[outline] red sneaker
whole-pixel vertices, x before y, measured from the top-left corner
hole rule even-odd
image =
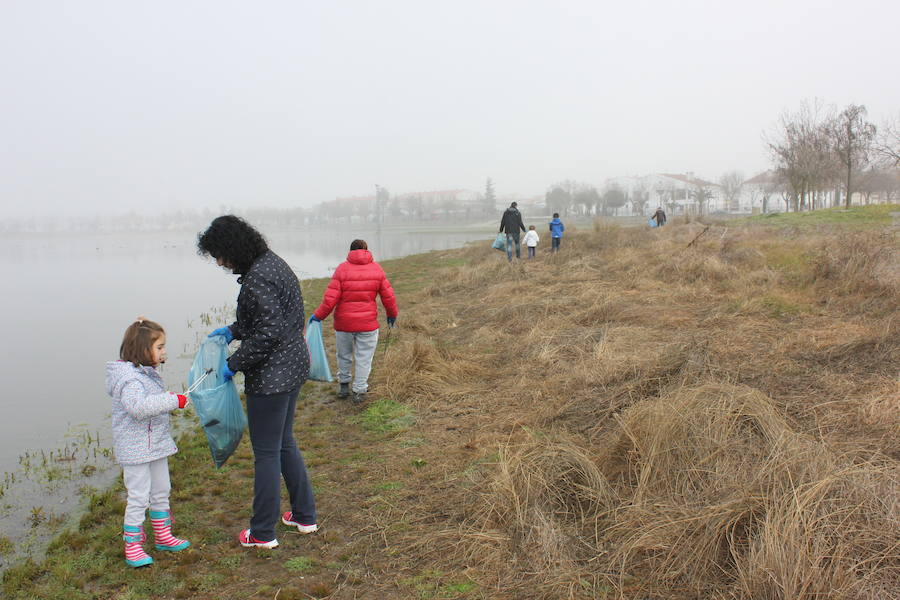
[[[244,547],[257,547],[269,549],[275,548],[279,545],[277,539],[266,542],[258,540],[251,535],[250,529],[244,529],[238,535],[238,542]]]
[[[315,532],[318,530],[317,524],[303,524],[293,519],[292,512],[289,511],[283,514],[282,519],[282,524],[292,527],[296,527],[301,534],[307,534]]]

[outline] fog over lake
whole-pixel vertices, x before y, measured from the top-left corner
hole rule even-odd
[[[23,451],[55,447],[72,428],[84,427],[108,440],[110,401],[104,389],[105,361],[116,359],[124,328],[140,313],[161,323],[167,330],[168,362],[161,370],[170,390],[182,390],[197,341],[216,325],[205,325],[200,318],[215,308],[233,310],[239,288],[236,277],[196,254],[196,232],[177,232],[80,235],[19,235],[0,239],[0,264],[5,276],[5,293],[0,296],[0,310],[4,316],[4,358],[0,363],[0,374],[6,388],[0,402],[4,417],[0,423],[0,470],[12,470]],[[329,275],[345,257],[352,238],[366,239],[377,261],[410,254],[450,248],[490,237],[484,230],[445,232],[386,230],[314,230],[264,232],[272,249],[289,263],[301,280]],[[308,316],[322,298],[304,297]],[[403,297],[399,298],[402,321]]]

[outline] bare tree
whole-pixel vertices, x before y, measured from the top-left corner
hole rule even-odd
[[[774,133],[765,137],[777,173],[786,182],[791,202],[795,211],[802,210],[814,206],[816,197],[824,194],[826,189],[833,186],[837,165],[832,126],[836,119],[832,109],[827,109],[817,102],[811,104],[805,101],[796,113],[784,112]]]
[[[633,189],[629,199],[631,202],[633,211],[643,217],[646,206],[649,202],[650,196],[650,192],[644,182],[640,182]]]
[[[742,173],[736,170],[732,170],[722,175],[718,183],[722,189],[725,200],[730,211],[737,212],[740,208],[739,203],[739,199],[743,185],[744,177]]]
[[[894,117],[887,119],[881,128],[876,138],[873,150],[881,163],[888,167],[900,167],[900,112]]]
[[[834,150],[843,168],[844,175],[843,179],[845,196],[845,206],[849,208],[852,200],[854,177],[859,175],[868,163],[876,131],[875,126],[866,120],[867,111],[864,105],[850,105],[844,109],[831,123],[830,131],[833,138]]]
[[[699,179],[692,182],[692,188],[689,193],[691,198],[697,202],[699,214],[703,215],[708,213],[708,204],[713,196],[713,191],[707,183]]]
[[[897,197],[900,192],[900,169],[896,168],[891,169],[871,168],[861,174],[858,178],[857,188],[864,198],[864,202],[867,206],[874,196],[880,203],[890,203]]]

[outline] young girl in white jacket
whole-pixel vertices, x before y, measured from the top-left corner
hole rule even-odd
[[[539,242],[539,238],[534,226],[532,224],[529,229],[524,238],[523,242],[527,247],[528,255],[528,259],[531,259],[535,257],[536,247]]]
[[[171,533],[172,518],[169,504],[170,484],[167,458],[178,451],[170,432],[169,412],[186,406],[187,396],[166,392],[163,381],[156,368],[166,360],[165,331],[156,323],[140,317],[126,329],[120,349],[120,360],[107,363],[106,388],[112,399],[112,426],[114,451],[117,462],[122,465],[127,496],[123,534],[126,564],[134,568],[152,564],[153,560],[144,550],[142,544],[147,539],[142,528],[148,507],[157,550],[180,551],[190,546],[188,541],[176,538]]]

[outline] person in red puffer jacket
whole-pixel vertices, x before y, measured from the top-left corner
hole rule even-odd
[[[338,266],[324,294],[323,300],[312,316],[312,320],[323,321],[334,310],[334,325],[336,337],[339,388],[338,396],[342,398],[349,396],[351,380],[354,404],[364,403],[368,387],[367,382],[377,344],[379,329],[376,296],[380,295],[386,314],[389,327],[394,327],[398,313],[398,307],[392,287],[381,266],[374,261],[365,241],[357,239],[352,242],[347,260]],[[351,376],[351,365],[355,360],[355,376]]]

